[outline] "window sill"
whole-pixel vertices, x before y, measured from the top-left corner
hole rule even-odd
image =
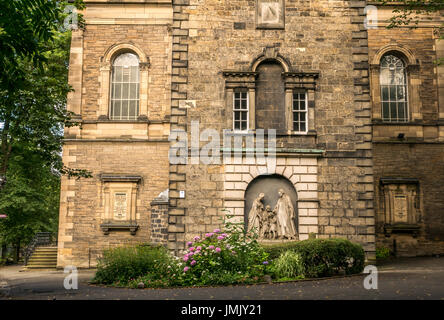
[[[295,136],[300,136],[298,137],[307,136],[316,137],[318,132],[314,131],[303,132],[289,131],[277,131],[276,134],[277,137],[288,136],[288,137]],[[256,130],[240,131],[228,130],[224,130],[225,135],[234,136],[239,136],[239,135],[243,136],[252,135],[256,135]],[[268,136],[268,130],[264,128],[264,136]]]
[[[135,223],[121,223],[113,222],[115,223],[107,222],[109,223],[104,223],[100,225],[101,230],[103,231],[104,235],[109,235],[110,231],[115,230],[129,230],[131,235],[135,235],[138,229],[139,229],[139,225]]]
[[[372,122],[373,125],[390,125],[394,126],[413,125],[417,125],[422,123],[422,120],[410,121],[397,122],[391,121],[384,121],[381,119],[373,119]]]

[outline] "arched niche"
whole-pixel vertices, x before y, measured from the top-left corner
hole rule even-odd
[[[283,176],[276,174],[271,175],[261,175],[252,180],[249,184],[245,192],[245,201],[244,220],[246,228],[248,227],[248,217],[254,200],[258,197],[260,193],[266,194],[263,200],[264,208],[269,205],[272,211],[274,209],[279,198],[278,190],[282,189],[290,198],[295,211],[295,216],[294,223],[298,232],[298,224],[297,201],[298,199],[296,191],[291,181]]]

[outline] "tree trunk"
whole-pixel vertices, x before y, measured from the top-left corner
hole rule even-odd
[[[1,136],[1,152],[0,175],[0,190],[3,188],[6,183],[6,175],[8,167],[9,161],[10,156],[12,148],[10,141],[8,143],[8,134],[10,126],[10,120],[7,118],[4,123],[4,125]]]
[[[1,259],[5,259],[6,255],[6,252],[7,248],[6,244],[2,244],[1,247]]]
[[[16,264],[19,262],[20,256],[20,240],[17,240],[14,246],[14,252],[13,259],[13,263]]]

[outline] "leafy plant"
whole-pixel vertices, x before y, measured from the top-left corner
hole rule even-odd
[[[361,245],[353,243],[345,239],[311,239],[307,240],[276,245],[264,246],[272,259],[276,259],[283,253],[288,250],[294,251],[300,255],[304,268],[304,276],[312,278],[329,276],[343,272],[347,274],[353,274],[362,272],[365,261],[365,254]]]
[[[376,259],[380,260],[384,260],[389,258],[391,256],[391,252],[389,248],[385,247],[377,247],[376,250]]]
[[[296,252],[288,250],[283,253],[274,261],[272,266],[274,275],[279,279],[288,279],[303,278],[304,272],[304,267],[302,259],[300,255]]]
[[[99,262],[95,276],[93,281],[97,283],[108,284],[125,285],[137,278],[147,275],[152,279],[157,281],[163,279],[168,273],[168,266],[174,265],[174,259],[167,249],[161,246],[145,245],[139,245],[130,247],[121,247],[105,250],[102,257]]]

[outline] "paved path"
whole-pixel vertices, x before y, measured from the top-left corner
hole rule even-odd
[[[427,258],[400,259],[378,267],[379,273],[378,290],[366,290],[363,286],[364,275],[322,280],[262,285],[173,289],[132,289],[110,288],[89,285],[88,282],[94,274],[93,270],[79,271],[79,290],[65,290],[63,286],[63,280],[66,275],[61,271],[35,271],[19,272],[22,267],[14,266],[0,268],[0,299],[25,299],[58,300],[73,299],[160,300],[193,300],[197,299],[242,300],[252,299],[257,300],[273,300],[316,299],[328,300],[333,299],[422,299],[444,300],[444,258],[431,257]]]

